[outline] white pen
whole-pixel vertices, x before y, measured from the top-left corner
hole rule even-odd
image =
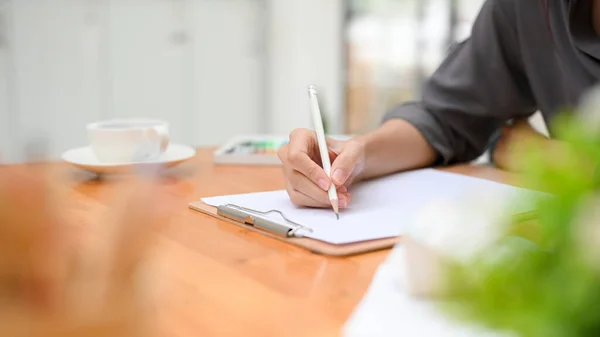
[[[308,88],[309,99],[313,122],[317,138],[323,168],[326,174],[331,178],[331,164],[324,131],[322,119],[315,87],[311,85]],[[339,206],[337,192],[335,184],[331,182],[328,194],[334,211],[338,220],[339,220]]]

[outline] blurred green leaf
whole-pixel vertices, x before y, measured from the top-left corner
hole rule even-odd
[[[466,264],[448,266],[446,277],[449,302],[444,305],[448,312],[459,320],[482,323],[492,328],[511,331],[522,337],[557,337],[600,336],[600,310],[596,309],[600,301],[600,266],[594,266],[586,257],[594,252],[586,251],[581,243],[580,230],[586,220],[595,221],[600,225],[600,219],[580,218],[582,207],[600,188],[600,135],[591,132],[581,120],[575,120],[573,111],[564,111],[554,125],[557,137],[565,145],[559,153],[550,153],[529,143],[521,158],[526,169],[521,178],[534,188],[552,193],[553,197],[535,200],[536,211],[520,218],[516,218],[501,242],[488,248],[476,258]]]

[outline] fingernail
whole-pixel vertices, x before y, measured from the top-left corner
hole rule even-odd
[[[348,202],[346,198],[345,197],[341,197],[339,201],[339,206],[342,208],[346,208],[348,206]]]
[[[323,178],[319,178],[317,181],[318,186],[322,189],[324,190],[328,190],[329,186],[329,184],[328,180]]]
[[[333,175],[333,179],[336,184],[342,184],[345,182],[346,178],[346,173],[341,169],[336,169]]]

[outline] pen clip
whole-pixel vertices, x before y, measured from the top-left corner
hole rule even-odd
[[[314,232],[311,228],[306,227],[293,221],[286,217],[284,213],[278,210],[259,211],[243,207],[233,204],[225,204],[217,207],[217,213],[222,216],[239,222],[244,223],[263,230],[285,237],[300,237],[304,236],[303,232]],[[264,215],[272,213],[277,213],[289,224],[287,225],[281,224],[265,218],[252,214],[252,213]]]

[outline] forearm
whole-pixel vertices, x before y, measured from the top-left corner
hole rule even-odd
[[[365,146],[365,166],[358,179],[367,179],[402,171],[429,166],[433,164],[437,155],[435,151],[416,128],[411,124],[401,119],[394,119],[386,122],[374,131],[357,137]]]

